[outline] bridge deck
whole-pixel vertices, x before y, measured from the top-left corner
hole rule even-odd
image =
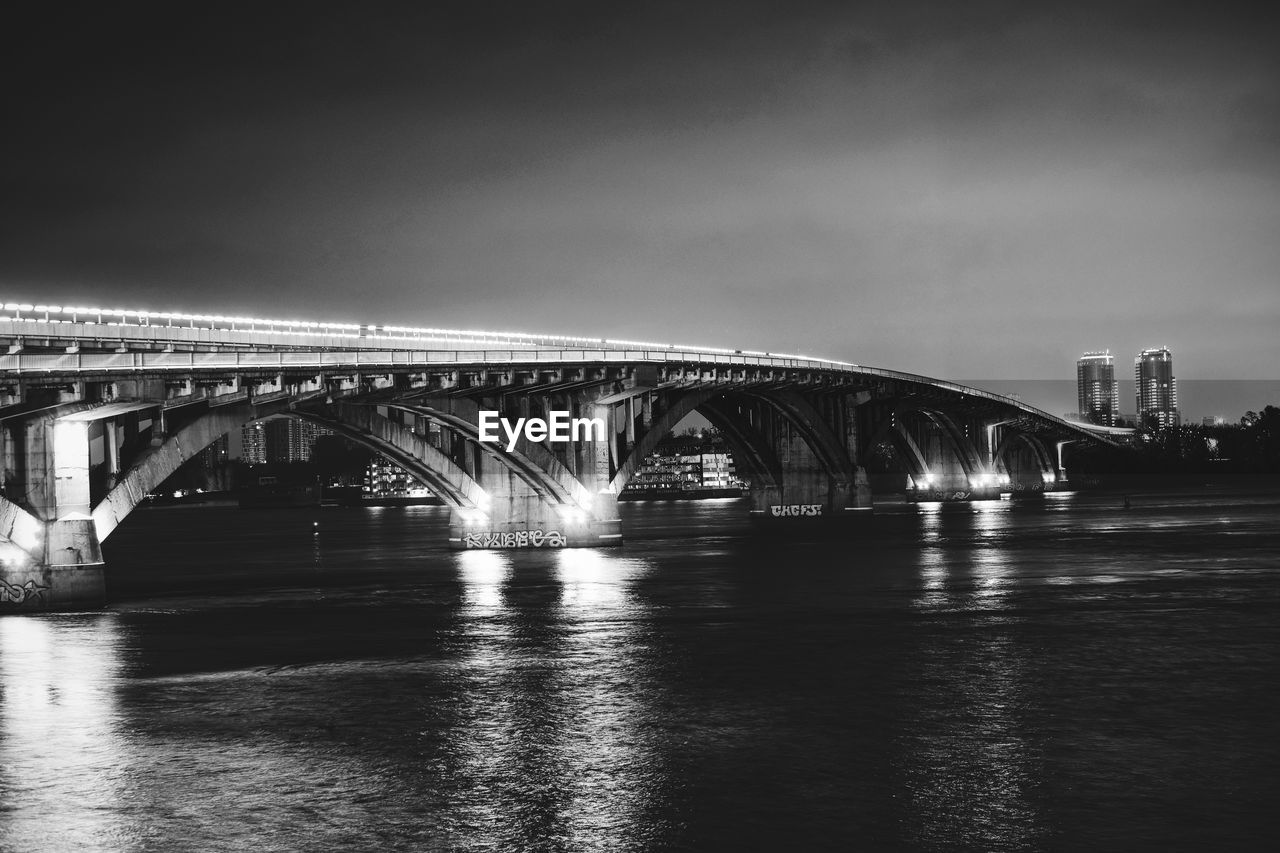
[[[651,363],[820,371],[836,376],[875,378],[908,382],[1009,406],[1031,416],[1095,436],[1132,434],[1132,430],[1069,422],[1013,398],[927,376],[801,355],[553,335],[297,321],[9,303],[0,308],[0,339],[69,342],[63,352],[27,351],[19,344],[0,357],[0,372],[19,376],[116,372],[249,371],[303,369],[337,369],[418,368],[511,365],[547,366],[583,364]]]

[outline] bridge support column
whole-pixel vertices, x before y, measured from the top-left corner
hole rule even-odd
[[[27,493],[38,500],[32,513],[5,501],[2,513],[7,547],[0,549],[0,607],[33,610],[64,610],[98,608],[105,603],[104,565],[96,525],[89,513],[90,500],[88,430],[86,422],[71,420],[46,420],[29,429],[24,468],[31,481],[41,485]]]
[[[870,395],[864,392],[859,394],[845,396],[842,402],[843,410],[841,414],[844,423],[843,446],[847,458],[851,461],[853,470],[853,481],[850,491],[848,509],[855,510],[871,510],[873,506],[872,492],[864,463],[858,409],[858,405],[866,403]]]
[[[787,430],[785,434],[776,434],[775,447],[781,472],[776,482],[754,486],[751,491],[751,513],[754,521],[767,525],[797,525],[810,526],[814,520],[835,521],[853,515],[859,500],[857,483],[834,475],[823,465],[807,442],[795,431]],[[870,507],[870,491],[866,489],[863,506]],[[862,478],[864,489],[867,485],[864,471]]]
[[[93,520],[88,516],[74,515],[45,524],[43,534],[42,560],[4,569],[5,585],[0,588],[0,595],[22,608],[50,610],[100,609],[105,603],[105,565]]]
[[[861,510],[869,510],[873,508],[872,492],[868,476],[865,467],[858,465],[855,469],[854,483],[851,492],[850,509]]]
[[[1056,485],[1056,477],[1050,462],[1045,458],[1043,449],[1030,440],[1021,441],[1013,440],[997,462],[1003,489],[1010,492],[1014,497],[1042,497],[1045,492],[1053,491]]]
[[[590,510],[591,526],[595,535],[595,544],[602,546],[622,545],[621,523],[618,507],[618,496],[611,483],[615,460],[612,456],[614,450],[613,435],[606,435],[604,442],[593,436],[584,443],[589,445],[584,464],[579,471],[578,478],[590,496]],[[615,428],[609,406],[593,405],[589,408],[593,417],[602,419],[612,432]],[[629,418],[624,426],[634,435],[634,418]],[[579,401],[579,410],[587,408],[585,401]]]
[[[592,511],[554,502],[540,494],[511,469],[491,459],[485,459],[477,478],[487,497],[487,504],[476,509],[454,509],[451,513],[449,542],[457,549],[557,548],[566,547],[593,547],[620,544],[620,537],[608,535],[617,533],[617,521],[611,524],[596,517],[598,511],[608,512],[608,507],[592,507]],[[617,518],[615,501],[612,514]]]
[[[918,502],[989,500],[999,499],[998,479],[994,474],[976,470],[968,471],[960,456],[961,450],[953,447],[947,436],[938,427],[930,426],[915,437],[915,441],[925,462],[926,472],[914,478],[915,489],[907,495],[909,499]]]

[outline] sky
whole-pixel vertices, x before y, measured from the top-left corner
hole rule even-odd
[[[948,378],[1071,379],[1081,351],[1110,348],[1123,368],[1140,348],[1170,346],[1179,378],[1280,379],[1280,30],[1252,4],[1149,2],[906,3],[652,3],[170,4],[164,12],[103,3],[80,10],[52,3],[8,22],[0,145],[0,300],[326,320],[562,333],[810,354]]]

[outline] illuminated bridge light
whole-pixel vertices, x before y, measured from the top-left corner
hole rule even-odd
[[[557,505],[555,508],[558,515],[567,523],[581,523],[587,521],[589,517],[587,513],[583,509],[569,505]]]
[[[753,359],[806,362],[814,366],[869,373],[879,376],[929,384],[934,387],[999,401],[1025,412],[1056,421],[1060,419],[1013,399],[978,389],[903,372],[861,366],[855,363],[809,355],[596,337],[471,329],[451,329],[329,321],[291,320],[147,310],[105,309],[94,306],[36,306],[29,303],[5,302],[0,310],[12,313],[6,319],[13,322],[32,323],[56,322],[46,314],[60,313],[70,319],[61,321],[89,326],[103,323],[113,326],[151,326],[158,319],[173,329],[207,323],[212,329],[236,333],[277,335],[290,338],[325,337],[358,338],[374,343],[396,341],[409,343],[443,341],[450,348],[491,349],[496,342],[509,349],[534,346],[591,349],[615,349],[632,348],[679,353],[725,355]],[[1125,429],[1078,425],[1074,427],[1098,434],[1129,434]],[[22,315],[37,309],[46,317]]]
[[[474,329],[447,329],[443,328],[276,319],[122,308],[116,307],[106,309],[96,306],[34,306],[28,303],[4,303],[4,310],[20,313],[35,309],[47,313],[62,313],[73,318],[67,322],[81,322],[85,324],[136,325],[151,325],[153,320],[163,320],[169,325],[207,325],[229,331],[260,331],[292,337],[319,334],[353,337],[358,331],[371,340],[410,340],[442,337],[457,345],[484,347],[499,341],[507,345],[534,346],[539,344],[590,347],[636,347],[646,349],[734,355],[749,355],[761,358],[797,359],[834,365],[849,365],[849,363],[811,357],[753,351],[748,353],[730,348],[553,334],[540,334],[518,331],[497,331]],[[31,322],[54,320],[18,316],[12,319]],[[254,328],[247,330],[240,327],[247,325]]]
[[[487,523],[489,519],[486,513],[479,509],[470,509],[464,508],[457,511],[459,517],[466,526],[479,526]]]
[[[996,474],[981,472],[969,477],[970,485],[975,488],[983,488],[995,485],[997,480]]]

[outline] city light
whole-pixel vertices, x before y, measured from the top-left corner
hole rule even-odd
[[[478,526],[486,524],[489,520],[488,516],[484,511],[477,509],[462,508],[455,511],[465,526]]]
[[[581,523],[587,520],[588,514],[581,509],[570,505],[557,505],[555,509],[560,518],[567,523]]]

